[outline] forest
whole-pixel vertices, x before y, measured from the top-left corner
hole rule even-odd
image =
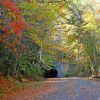
[[[0,100],[100,100],[100,0],[0,0]]]
[[[45,77],[46,74],[49,74],[51,69],[54,69],[54,64],[58,61],[62,63],[74,64],[78,67],[74,70],[69,72],[65,72],[65,76],[63,77],[70,76],[77,76],[100,77],[100,7],[100,3],[98,3],[94,0],[0,0],[0,76],[9,76],[16,79],[21,80],[22,77],[26,78],[30,80],[40,80],[40,79]]]

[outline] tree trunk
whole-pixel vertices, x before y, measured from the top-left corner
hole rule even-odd
[[[97,72],[98,74],[97,66],[92,62],[94,61],[90,61],[90,65],[92,76],[93,77],[97,77]]]
[[[40,61],[42,58],[42,46],[40,49]]]

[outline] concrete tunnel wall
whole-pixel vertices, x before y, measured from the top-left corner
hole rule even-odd
[[[63,77],[64,76],[63,71],[63,64],[60,62],[56,62],[54,65],[54,66],[58,73],[58,78]]]

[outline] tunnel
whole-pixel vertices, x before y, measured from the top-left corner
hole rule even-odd
[[[44,77],[47,78],[57,78],[58,76],[58,71],[54,68],[48,71],[46,70]]]
[[[52,69],[51,68],[50,73],[51,78],[57,78],[58,76],[58,71],[56,69]]]

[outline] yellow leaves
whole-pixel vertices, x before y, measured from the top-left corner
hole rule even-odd
[[[96,26],[95,18],[92,12],[88,11],[83,15],[83,22],[84,20],[83,27],[84,31],[86,31],[89,30],[87,31],[93,30],[97,27]]]
[[[74,49],[75,54],[78,54],[78,49]]]
[[[53,9],[54,9],[57,15],[58,16],[65,17],[65,16],[67,12],[66,7],[66,3],[62,2],[58,2],[53,4],[54,5]]]
[[[68,49],[68,48],[63,46],[57,45],[53,45],[49,46],[49,48],[62,51],[62,52],[66,52]]]
[[[46,50],[48,53],[53,55],[54,53],[55,52],[51,49],[53,49],[52,46],[51,46],[47,43],[42,40],[41,41],[41,37],[40,39],[36,34],[32,33],[32,38],[34,42],[35,43],[39,46]]]
[[[50,48],[51,49],[47,48],[44,50],[50,54],[50,55],[54,56],[56,54],[55,51]]]
[[[40,4],[37,2],[33,2],[33,7],[36,9],[40,7]]]
[[[89,22],[94,21],[94,17],[92,12],[89,11],[87,12],[83,15],[83,18],[84,22]]]

